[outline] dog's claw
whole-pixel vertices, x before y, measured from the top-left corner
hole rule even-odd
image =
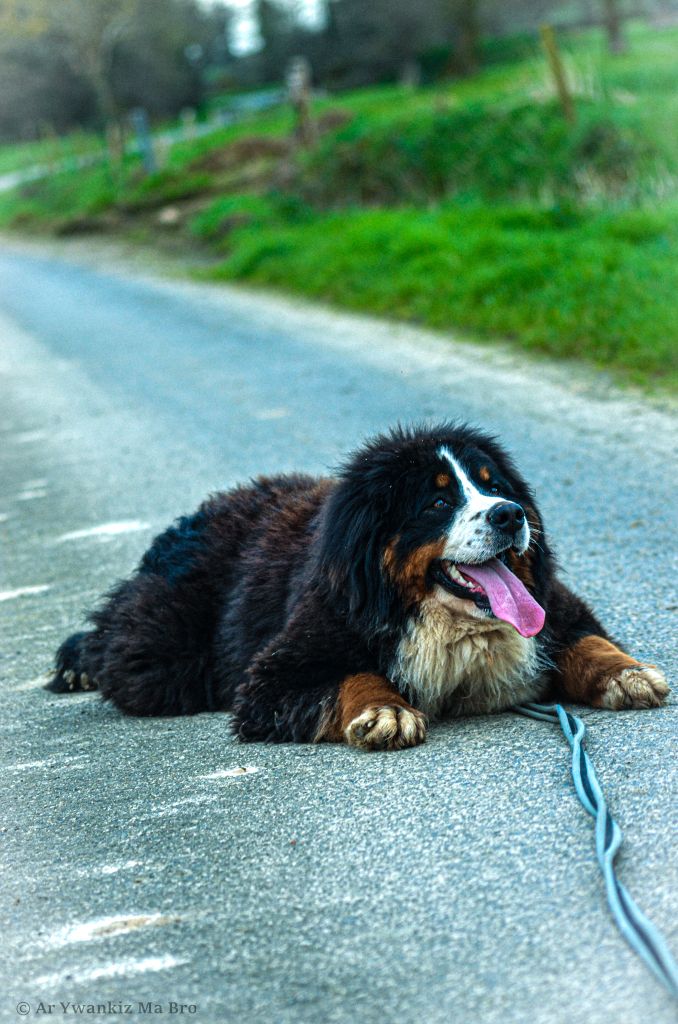
[[[600,700],[600,706],[607,709],[618,710],[625,708],[641,709],[661,706],[670,692],[664,675],[654,667],[639,664],[637,667],[629,668],[607,679]]]
[[[384,706],[377,708],[368,708],[353,720],[345,730],[347,744],[367,750],[400,749],[415,746],[424,742],[426,735],[426,717],[416,709],[393,706]]]

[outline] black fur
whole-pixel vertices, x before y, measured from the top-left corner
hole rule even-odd
[[[396,645],[421,596],[398,585],[398,575],[384,571],[387,550],[396,567],[441,536],[446,519],[431,503],[437,491],[438,449],[443,444],[472,472],[489,465],[499,494],[524,506],[532,520],[534,541],[526,556],[533,595],[547,611],[546,627],[536,640],[549,656],[588,632],[606,636],[589,608],[555,579],[555,564],[532,493],[497,440],[466,426],[447,424],[431,429],[397,429],[366,444],[345,463],[334,480],[295,475],[269,478],[209,498],[194,515],[183,517],[155,540],[132,577],[118,585],[90,618],[92,631],[73,635],[59,648],[51,690],[73,689],[82,673],[124,712],[136,715],[172,715],[231,709],[237,734],[244,740],[310,741],[337,697],[342,680],[355,673],[387,673]],[[445,492],[448,510],[460,499],[453,483]]]

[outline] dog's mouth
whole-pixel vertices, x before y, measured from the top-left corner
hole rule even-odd
[[[476,564],[463,564],[444,559],[435,562],[433,568],[434,579],[448,592],[459,598],[471,601],[480,609],[491,613],[495,618],[508,622],[524,637],[531,637],[540,632],[544,625],[545,611],[535,600],[519,579],[508,567],[501,555],[485,562]]]

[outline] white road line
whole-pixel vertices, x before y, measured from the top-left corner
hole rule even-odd
[[[139,520],[130,520],[102,524],[98,526],[72,531],[61,535],[56,539],[56,543],[92,538],[106,538],[115,536],[126,533],[145,530],[150,528],[150,524]]]
[[[236,778],[251,774],[257,773],[260,769],[254,766],[238,766],[228,769],[221,769],[207,775],[201,776],[202,779],[209,780],[215,780],[223,778]]]
[[[32,490],[27,490],[20,493],[16,496],[16,501],[26,501],[43,498],[47,496],[47,491],[40,489],[36,489]]]
[[[66,979],[70,982],[82,983],[106,978],[123,977],[142,973],[166,970],[189,963],[188,958],[177,958],[167,954],[160,956],[149,957],[138,960],[119,960],[110,964],[85,970],[78,970],[70,967],[59,973],[38,977],[33,980],[33,984],[38,987],[50,988],[62,984]]]
[[[43,593],[51,589],[51,585],[38,585],[22,587],[12,590],[0,591],[0,602],[9,600],[28,595]]]

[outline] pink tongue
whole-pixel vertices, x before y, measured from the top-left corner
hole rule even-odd
[[[481,565],[468,565],[460,564],[456,567],[468,577],[480,585],[486,593],[493,613],[496,618],[509,622],[524,637],[534,636],[542,629],[545,619],[545,611],[532,597],[519,579],[499,560],[495,558]]]

